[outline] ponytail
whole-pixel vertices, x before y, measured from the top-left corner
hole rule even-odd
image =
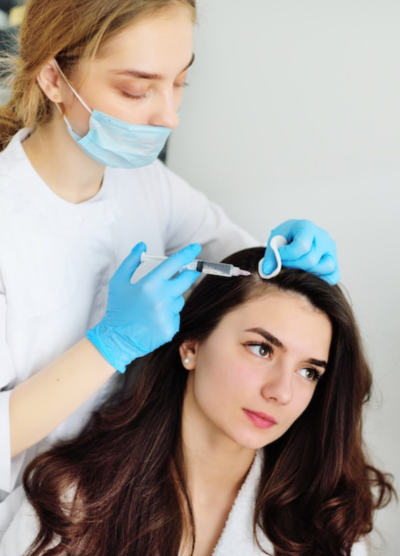
[[[8,105],[4,106],[0,106],[0,151],[4,150],[11,139],[16,132],[22,127],[21,123],[14,115],[12,109],[10,109]]]
[[[35,127],[39,125],[44,125],[51,121],[52,111],[51,104],[38,85],[36,81],[36,75],[32,75],[33,72],[29,72],[20,56],[15,56],[3,60],[3,66],[10,71],[11,76],[6,79],[2,80],[11,92],[11,95],[5,105],[0,105],[0,151],[4,150],[14,135],[21,129],[27,127]]]

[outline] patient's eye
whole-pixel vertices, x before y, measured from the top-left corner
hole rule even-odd
[[[246,344],[246,345],[253,354],[258,356],[259,357],[267,359],[268,358],[273,354],[273,349],[268,343],[262,342],[250,342]]]
[[[323,373],[319,372],[316,368],[303,368],[298,371],[299,374],[304,378],[309,381],[317,381],[321,378],[322,374]]]

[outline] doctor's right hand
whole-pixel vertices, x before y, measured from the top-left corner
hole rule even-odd
[[[122,263],[110,280],[106,314],[98,324],[87,332],[86,336],[112,366],[120,372],[124,372],[127,365],[136,358],[146,355],[172,339],[179,329],[180,321],[180,312],[184,305],[183,293],[190,288],[200,274],[196,271],[186,269],[173,278],[180,269],[194,260],[202,250],[200,244],[192,244],[175,253],[134,284],[129,281],[141,262],[141,256],[146,250],[145,243],[139,243],[133,249],[131,253]]]

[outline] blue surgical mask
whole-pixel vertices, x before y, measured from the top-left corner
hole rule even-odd
[[[106,166],[120,168],[139,168],[151,164],[157,158],[171,133],[171,129],[165,127],[131,124],[107,115],[96,110],[91,110],[71,85],[56,62],[57,66],[65,81],[76,97],[90,114],[89,130],[85,136],[81,137],[73,130],[65,115],[63,117],[66,123],[68,131],[71,136],[78,145],[89,157]]]

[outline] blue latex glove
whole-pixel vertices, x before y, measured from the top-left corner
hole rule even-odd
[[[291,268],[298,268],[317,275],[333,286],[340,280],[340,272],[338,266],[335,242],[328,233],[311,222],[306,220],[288,220],[273,230],[269,239],[263,262],[262,269],[265,274],[270,274],[276,267],[276,260],[272,249],[267,249],[273,236],[280,235],[284,236],[287,240],[288,244],[278,249],[284,267]]]
[[[130,283],[132,275],[140,265],[142,253],[146,251],[146,244],[140,243],[133,248],[131,253],[122,263],[110,280],[106,315],[96,326],[88,331],[86,335],[109,363],[120,372],[124,372],[127,365],[136,358],[146,355],[165,343],[171,340],[179,329],[180,321],[180,312],[184,305],[183,293],[192,285],[200,273],[192,270],[184,270],[176,276],[172,278],[183,266],[193,261],[201,251],[201,245],[195,244],[186,247],[171,256],[135,284]]]

